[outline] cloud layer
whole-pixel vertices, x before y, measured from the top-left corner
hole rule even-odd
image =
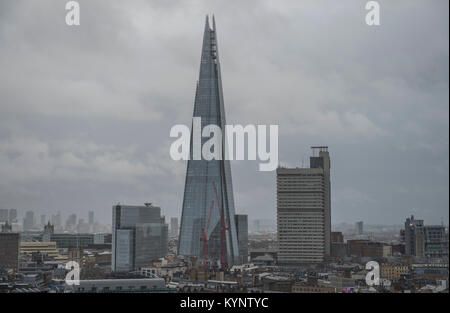
[[[161,205],[166,216],[180,216],[186,163],[172,161],[169,156],[169,130],[176,123],[190,124],[205,15],[213,12],[216,18],[228,123],[279,124],[279,162],[292,166],[307,165],[310,145],[329,145],[332,165],[332,222],[363,220],[367,223],[399,224],[412,212],[431,223],[439,223],[442,216],[448,224],[449,120],[448,1],[381,1],[381,27],[370,27],[365,24],[364,1],[243,1],[157,1],[81,0],[81,26],[69,28],[65,23],[64,2],[53,0],[32,1],[8,0],[0,4],[0,207],[30,209],[49,214],[61,210],[65,216],[74,211],[83,216],[92,208],[103,222],[111,222],[111,205],[117,202],[138,204],[148,201]],[[257,162],[232,162],[236,209],[254,219],[276,217],[275,173],[257,172]]]

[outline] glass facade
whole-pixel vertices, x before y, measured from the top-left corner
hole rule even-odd
[[[166,256],[168,249],[168,226],[161,214],[161,209],[152,205],[140,206],[126,206],[118,205],[113,207],[112,251],[112,271],[130,271],[139,269],[143,267],[149,266],[151,261]]]
[[[191,134],[190,157],[187,168],[179,240],[178,254],[188,256],[196,256],[203,261],[206,253],[208,263],[213,264],[231,265],[239,261],[239,252],[235,220],[234,216],[235,212],[231,174],[230,162],[224,158],[224,144],[222,140],[222,160],[194,160],[192,130]],[[224,133],[226,123],[222,90],[221,77],[215,24],[213,16],[213,26],[211,30],[207,17],[204,32],[199,78],[196,90],[193,117],[201,117],[201,130],[207,125],[214,124],[221,128]],[[207,137],[201,137],[201,146],[210,139]]]

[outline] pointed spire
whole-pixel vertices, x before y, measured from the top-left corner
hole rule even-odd
[[[213,30],[214,31],[216,31],[216,27],[214,13],[212,16]]]
[[[205,29],[209,29],[210,28],[209,25],[209,17],[210,16],[206,15],[205,28]]]

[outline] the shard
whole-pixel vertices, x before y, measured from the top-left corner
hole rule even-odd
[[[235,218],[235,212],[230,162],[222,155],[221,160],[193,160],[193,135],[191,130],[190,147],[190,157],[187,166],[179,239],[178,254],[186,256],[196,256],[202,265],[212,267],[218,266],[224,268],[240,262],[238,242]],[[204,32],[199,78],[196,90],[193,117],[201,117],[201,127],[212,124],[219,126],[224,134],[226,124],[217,39],[214,17],[212,17],[212,28],[207,16]],[[201,142],[202,146],[209,138],[202,137]],[[222,142],[222,153],[224,153],[224,142]]]

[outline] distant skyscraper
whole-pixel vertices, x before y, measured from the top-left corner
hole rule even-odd
[[[9,213],[8,209],[0,209],[0,223],[3,222],[9,221]]]
[[[52,215],[51,222],[52,225],[54,225],[54,229],[58,231],[61,231],[62,227],[61,220],[61,214],[59,211],[56,215]]]
[[[222,159],[208,161],[203,159],[194,161],[193,148],[195,143],[191,135],[190,154],[190,160],[188,161],[183,202],[178,251],[180,255],[191,256],[197,256],[200,260],[215,264],[220,263],[222,267],[239,262],[239,249],[234,215],[235,213],[230,162],[224,158],[225,149],[222,149]],[[213,124],[219,126],[224,132],[226,122],[225,115],[217,40],[217,33],[213,16],[211,30],[207,16],[204,32],[200,71],[195,98],[193,117],[201,117],[201,129],[207,125]],[[202,137],[200,144],[204,144],[209,138]]]
[[[90,225],[94,225],[94,211],[89,211],[88,216],[88,224]]]
[[[137,270],[143,267],[149,266],[151,261],[163,257],[167,254],[168,246],[168,226],[161,214],[161,209],[150,204],[143,206],[127,206],[119,205],[113,206],[112,235],[112,271],[121,272],[125,272]]]
[[[17,223],[18,219],[17,218],[17,209],[10,209],[9,212],[9,222],[12,223]]]
[[[363,234],[363,221],[359,221],[355,223],[355,234],[358,236],[362,236]]]
[[[178,229],[179,227],[178,222],[178,218],[176,217],[172,217],[170,221],[171,236],[173,237],[177,237],[178,235]]]
[[[67,218],[65,227],[66,231],[71,232],[75,232],[77,228],[77,216],[76,214],[72,214]]]
[[[47,221],[46,220],[46,215],[44,214],[43,213],[40,217],[40,226],[43,227],[45,226]]]
[[[33,229],[35,225],[35,221],[34,212],[32,211],[27,211],[23,220],[23,230],[26,231]]]
[[[277,262],[287,264],[316,263],[323,262],[326,256],[330,255],[331,243],[330,168],[330,159],[327,147],[313,147],[313,155],[310,159],[310,168],[288,168],[278,167],[277,172],[277,231],[279,249]],[[319,155],[315,155],[318,149]]]

